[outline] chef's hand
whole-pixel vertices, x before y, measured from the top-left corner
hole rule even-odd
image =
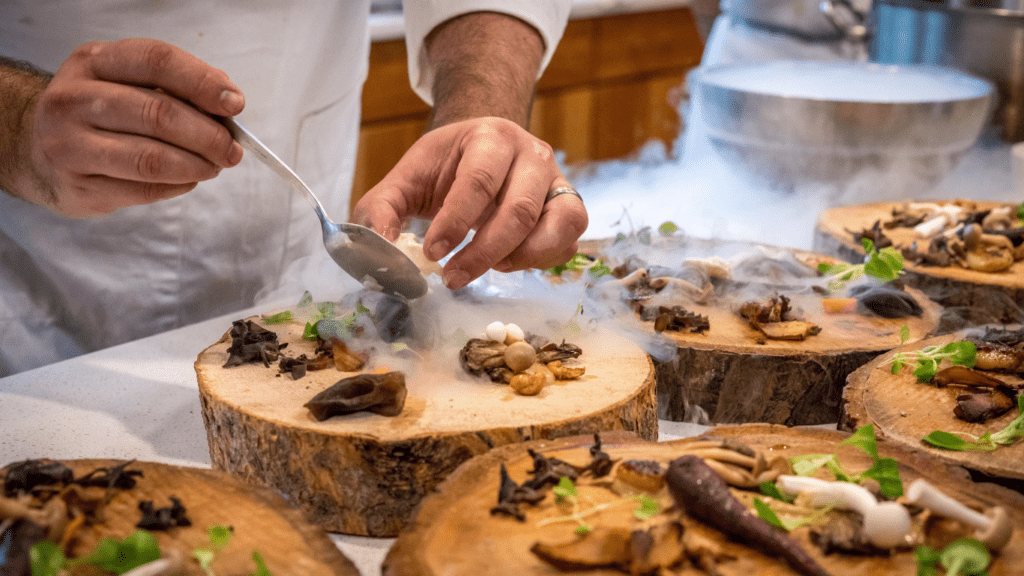
[[[244,106],[243,94],[224,73],[180,49],[160,41],[145,39],[129,39],[113,42],[93,42],[77,47],[38,96],[28,119],[30,168],[35,186],[15,194],[69,217],[86,217],[106,214],[127,206],[150,203],[187,193],[201,181],[215,177],[222,168],[236,165],[244,154],[227,130],[209,115],[235,116]]]
[[[412,217],[433,218],[424,240],[425,255],[435,261],[446,255],[464,239],[471,228],[476,230],[473,239],[446,263],[443,273],[444,284],[451,289],[461,288],[491,268],[504,272],[532,268],[547,268],[566,262],[576,253],[578,237],[586,230],[588,219],[582,200],[571,194],[558,195],[545,203],[549,190],[568,185],[555,161],[551,147],[511,121],[493,117],[468,120],[446,125],[428,132],[415,143],[386,177],[359,201],[353,212],[353,221],[373,228],[392,241],[398,237],[404,221]]]

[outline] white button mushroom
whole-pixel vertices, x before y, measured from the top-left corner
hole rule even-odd
[[[505,324],[499,321],[496,321],[489,324],[485,329],[485,334],[488,339],[500,342],[504,342],[507,336],[507,332]]]
[[[906,501],[922,506],[937,515],[957,520],[975,529],[975,538],[985,544],[990,550],[997,551],[1002,549],[1008,542],[1014,530],[1007,512],[1004,508],[998,506],[990,509],[983,515],[945,494],[923,479],[916,479],[906,490]]]
[[[519,326],[513,323],[505,324],[506,335],[504,342],[507,346],[515,342],[526,340],[525,339],[525,333]]]
[[[853,510],[863,515],[863,537],[878,548],[892,548],[906,543],[911,530],[911,521],[909,513],[902,505],[896,502],[880,502],[863,486],[847,482],[829,481],[814,478],[785,475],[780,475],[776,482],[779,489],[792,495],[803,493],[809,497],[811,506],[831,506],[842,509]]]

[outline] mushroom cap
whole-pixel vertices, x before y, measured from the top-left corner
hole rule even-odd
[[[879,548],[893,548],[905,544],[911,529],[911,519],[908,511],[901,503],[889,501],[880,503],[867,509],[863,514],[863,536]]]
[[[506,348],[504,352],[504,358],[506,366],[514,372],[522,372],[534,364],[537,360],[537,356],[536,351],[531,344],[524,341],[519,341],[513,343]]]
[[[975,537],[993,551],[1000,551],[1009,541],[1013,532],[1013,526],[1006,509],[1000,506],[996,506],[986,511],[985,515],[992,520],[988,527],[975,533]]]
[[[489,324],[485,329],[485,334],[488,339],[499,342],[505,342],[507,332],[505,324],[499,321],[496,321]]]

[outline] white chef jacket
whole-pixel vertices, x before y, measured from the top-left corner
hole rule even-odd
[[[0,192],[0,377],[251,306],[257,293],[276,285],[289,262],[323,248],[319,223],[307,202],[252,157],[181,197],[85,220],[68,219]],[[147,36],[174,44],[227,73],[246,95],[246,108],[237,119],[286,161],[316,192],[333,220],[346,220],[359,125],[361,88],[368,69],[370,0],[311,1],[191,0],[3,0],[0,4],[0,54],[55,71],[75,47],[87,41]],[[545,66],[568,20],[572,0],[405,0],[411,84],[428,103],[432,74],[423,57],[423,38],[435,25],[464,12],[487,10],[512,14],[536,27],[546,42]]]

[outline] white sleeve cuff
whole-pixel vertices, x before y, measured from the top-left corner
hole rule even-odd
[[[541,35],[545,47],[538,78],[547,66],[565,30],[573,0],[406,0],[403,4],[410,83],[413,89],[426,103],[433,105],[431,91],[435,72],[426,59],[424,40],[428,33],[440,24],[454,17],[470,12],[487,11],[502,13],[517,17],[533,26]]]

